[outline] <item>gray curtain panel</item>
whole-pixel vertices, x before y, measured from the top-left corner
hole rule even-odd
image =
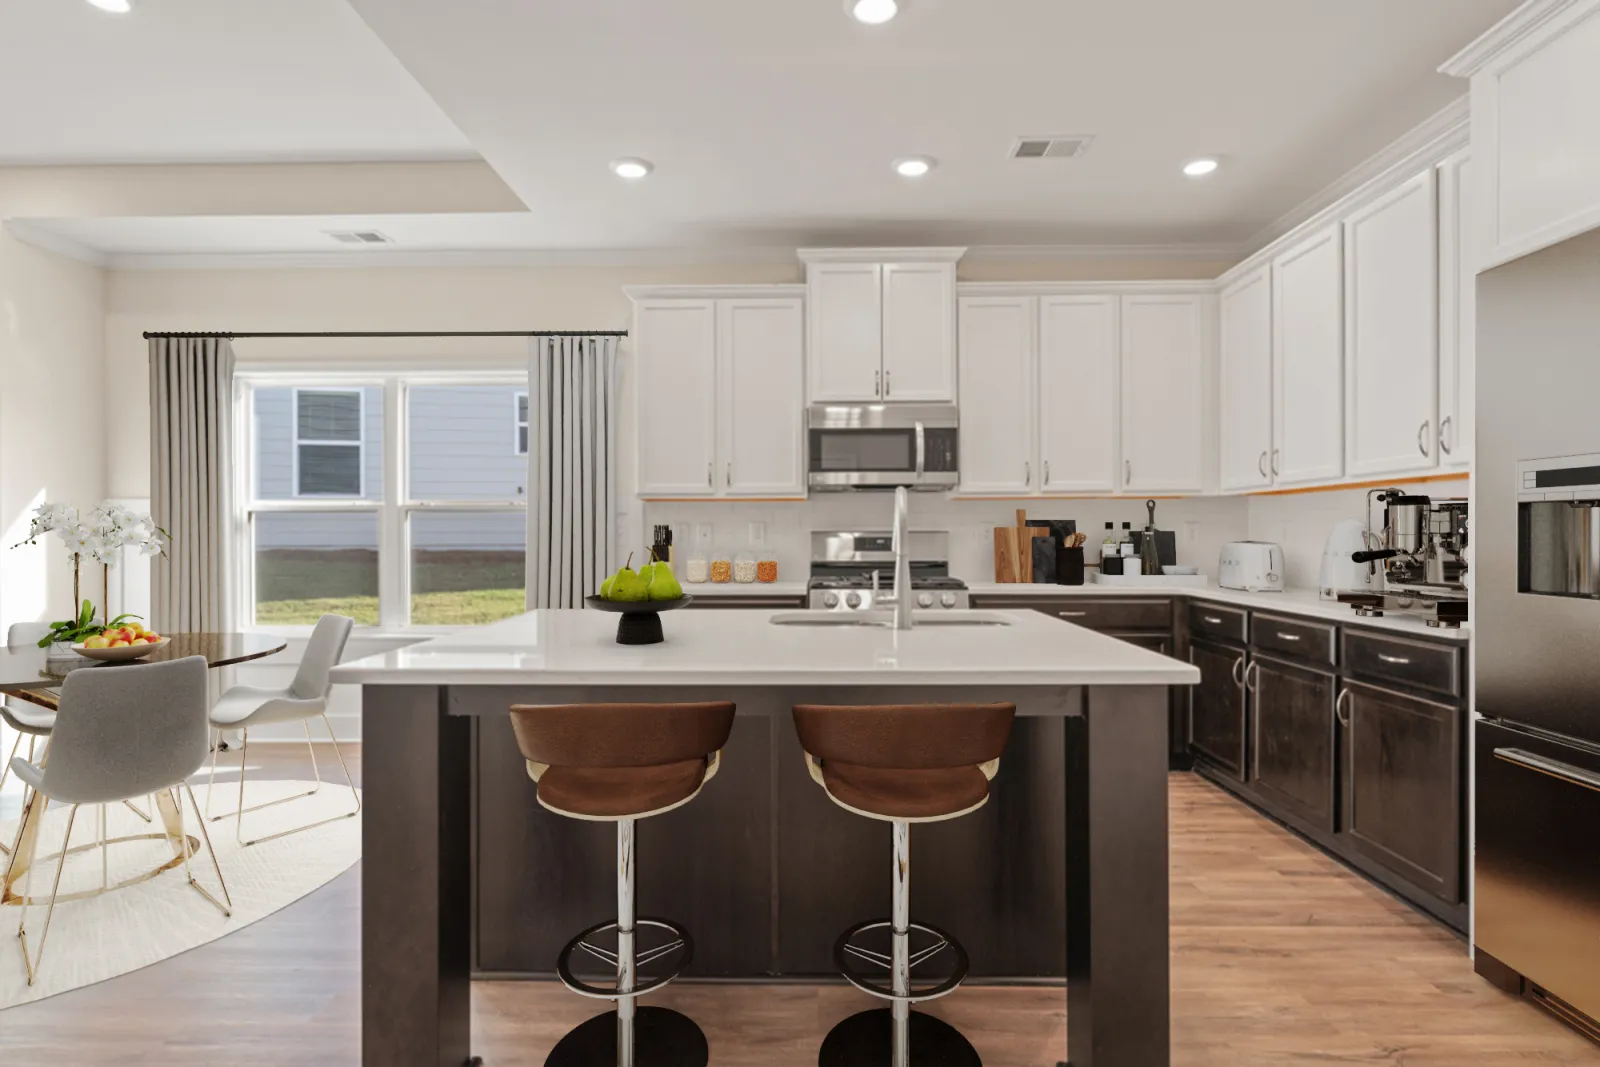
[[[166,557],[152,560],[152,625],[160,632],[222,632],[234,630],[230,539],[233,426],[234,352],[230,341],[223,338],[152,338],[149,342],[151,422],[151,495],[153,519],[171,535]]]
[[[618,356],[618,338],[577,336],[535,338],[530,367],[530,391],[528,607],[580,607],[584,596],[594,592],[611,570],[614,539],[615,494],[614,483]]]

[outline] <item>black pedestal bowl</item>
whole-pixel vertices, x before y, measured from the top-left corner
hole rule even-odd
[[[584,598],[588,608],[620,614],[616,639],[617,643],[627,645],[644,645],[664,642],[664,635],[659,613],[678,609],[689,605],[694,598],[688,594],[673,600],[653,601],[622,601],[606,600],[593,595]]]

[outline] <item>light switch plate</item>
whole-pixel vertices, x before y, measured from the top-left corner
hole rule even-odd
[[[765,545],[766,523],[759,521],[753,521],[749,523],[748,532],[749,542],[752,547],[761,547]]]
[[[1200,524],[1196,521],[1189,520],[1184,522],[1184,537],[1186,545],[1193,546],[1198,544],[1199,538]]]

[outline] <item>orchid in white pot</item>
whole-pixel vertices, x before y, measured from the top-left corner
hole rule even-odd
[[[109,611],[109,575],[125,548],[137,549],[144,556],[164,555],[171,537],[149,516],[107,501],[84,513],[72,505],[45,503],[36,509],[26,538],[16,546],[37,543],[40,538],[54,532],[65,544],[73,562],[73,582],[74,618],[52,625],[52,633],[40,645],[55,641],[75,641],[99,632],[100,626],[93,624],[93,605],[80,599],[81,566],[85,557],[102,565],[105,606]]]

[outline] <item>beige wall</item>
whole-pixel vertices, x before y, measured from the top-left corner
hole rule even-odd
[[[30,512],[44,500],[92,506],[105,497],[106,421],[102,320],[105,277],[102,270],[20,243],[0,229],[0,628],[14,622],[64,617],[71,603],[71,569],[61,542],[53,539],[40,547],[10,548],[26,534]],[[99,589],[99,570],[85,565],[88,588]]]

